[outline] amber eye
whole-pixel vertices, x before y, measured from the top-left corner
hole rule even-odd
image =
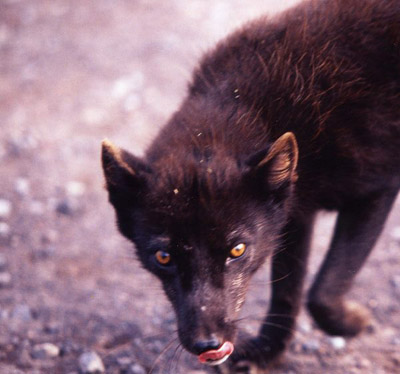
[[[155,257],[158,263],[165,266],[165,265],[169,264],[171,260],[171,256],[168,252],[162,251],[161,250],[156,252]]]
[[[246,247],[247,246],[243,243],[240,243],[231,249],[230,253],[230,257],[233,258],[237,258],[241,256],[245,253]]]

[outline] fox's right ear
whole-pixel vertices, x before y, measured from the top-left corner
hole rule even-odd
[[[116,207],[120,204],[129,205],[135,202],[143,191],[145,184],[145,174],[149,172],[149,168],[138,158],[126,151],[115,146],[106,138],[102,143],[102,152],[101,156],[102,160],[102,165],[106,182],[106,187],[109,193],[110,202]]]

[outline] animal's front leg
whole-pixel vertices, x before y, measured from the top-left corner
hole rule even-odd
[[[397,190],[390,190],[381,192],[367,198],[356,201],[340,211],[330,249],[316,280],[310,292],[308,305],[311,313],[318,325],[328,333],[333,335],[354,336],[364,328],[368,322],[369,313],[365,308],[353,302],[344,300],[345,295],[350,288],[354,278],[366,260],[382,230],[386,219],[397,194]]]
[[[275,359],[284,351],[294,331],[296,317],[300,308],[304,276],[306,272],[310,237],[313,220],[312,216],[305,219],[291,219],[283,233],[284,244],[272,258],[272,295],[269,311],[261,327],[257,337],[239,340],[236,346],[235,351],[230,360],[230,373],[260,373]]]

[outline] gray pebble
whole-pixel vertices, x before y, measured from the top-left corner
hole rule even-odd
[[[32,151],[38,147],[38,142],[32,135],[28,134],[24,134],[19,136],[13,137],[8,141],[8,153],[13,156],[19,156],[28,151]]]
[[[400,290],[400,275],[397,275],[393,276],[393,277],[390,282],[391,282],[391,284],[395,289]]]
[[[80,206],[77,200],[69,198],[66,198],[57,203],[56,210],[56,212],[57,212],[64,215],[71,216],[72,216],[78,212],[80,208]]]
[[[156,340],[151,343],[150,348],[153,352],[158,353],[162,352],[165,347],[165,343],[161,342],[163,341]]]
[[[312,330],[312,328],[309,322],[307,321],[302,320],[298,323],[298,327],[299,331],[305,334],[307,334],[311,332]]]
[[[53,257],[56,252],[56,248],[50,246],[48,247],[32,251],[31,258],[32,256],[32,260],[37,261],[41,261],[46,260],[52,257]]]
[[[392,357],[392,362],[393,362],[395,366],[400,368],[400,355],[399,353],[395,353]]]
[[[346,341],[343,337],[337,336],[336,337],[332,337],[328,339],[329,342],[332,347],[336,350],[341,350],[345,348],[346,346]]]
[[[8,200],[4,199],[0,199],[0,218],[7,218],[10,214],[12,210],[12,203]]]
[[[11,286],[12,278],[10,273],[3,271],[4,272],[0,272],[0,288],[3,288]]]
[[[132,359],[130,357],[124,356],[122,357],[118,357],[117,360],[118,365],[122,367],[126,367],[130,365],[131,363],[132,365]]]
[[[10,226],[5,222],[0,222],[0,237],[1,237],[5,238],[9,236],[11,229],[10,231]]]
[[[60,330],[60,325],[54,322],[49,322],[43,327],[43,331],[47,334],[54,335],[59,333],[61,329]]]
[[[395,226],[397,227],[394,227],[390,233],[391,238],[396,241],[400,242],[400,226]]]
[[[146,374],[146,370],[140,365],[141,364],[135,363],[129,367],[129,369],[128,373],[131,374]]]
[[[320,347],[320,344],[318,340],[310,340],[308,341],[303,343],[302,346],[302,350],[305,352],[310,352],[308,353],[319,351]]]
[[[15,190],[19,195],[24,196],[28,195],[30,191],[30,185],[28,179],[24,178],[17,178],[15,182]]]
[[[36,359],[40,359],[53,358],[59,356],[60,352],[60,349],[55,345],[51,343],[44,343],[42,344],[34,345],[31,356]]]
[[[66,187],[66,191],[69,196],[76,197],[78,197],[83,196],[86,190],[86,186],[82,182],[76,181],[71,181],[67,183]]]
[[[26,322],[31,320],[32,319],[32,315],[31,310],[28,305],[22,304],[20,304],[15,306],[11,314],[11,317],[14,319],[24,321]]]
[[[80,355],[79,360],[79,365],[81,372],[86,374],[97,373],[103,373],[105,370],[103,363],[101,359],[97,353],[93,351],[89,351],[84,353]]]
[[[133,74],[126,76],[121,77],[113,83],[111,90],[111,94],[114,99],[121,99],[125,97],[134,91],[136,91],[143,87],[144,79],[144,74],[136,70]]]

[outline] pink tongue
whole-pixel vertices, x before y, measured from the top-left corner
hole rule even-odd
[[[233,344],[231,342],[227,341],[228,342],[223,343],[219,349],[215,350],[211,350],[204,352],[198,356],[198,358],[201,363],[205,363],[210,360],[212,361],[219,360],[223,358],[227,355],[229,355],[233,352],[234,348]]]

